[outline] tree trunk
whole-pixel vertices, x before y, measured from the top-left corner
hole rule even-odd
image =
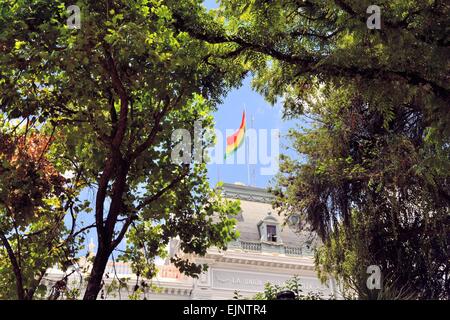
[[[83,300],[96,300],[99,293],[102,287],[102,282],[104,271],[106,267],[110,253],[110,249],[103,246],[99,245],[99,247],[96,256],[95,256],[93,265],[85,292]]]
[[[104,272],[110,255],[115,248],[119,243],[121,239],[114,239],[114,229],[116,225],[118,216],[123,207],[123,202],[122,198],[126,188],[126,180],[129,167],[128,163],[122,160],[121,157],[117,161],[117,157],[113,158],[120,164],[116,165],[110,164],[108,170],[115,167],[117,168],[117,174],[112,189],[111,201],[107,218],[105,222],[103,220],[103,210],[106,193],[107,182],[109,178],[108,176],[102,177],[103,180],[98,183],[104,187],[97,192],[96,207],[96,217],[98,241],[98,250],[94,260],[93,266],[84,296],[83,300],[95,300],[100,291]]]

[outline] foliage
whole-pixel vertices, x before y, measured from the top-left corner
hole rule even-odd
[[[7,0],[0,2],[0,109],[6,121],[23,120],[36,122],[36,127],[44,136],[53,131],[56,138],[49,147],[48,159],[59,174],[70,173],[79,180],[78,185],[95,192],[95,203],[85,206],[75,197],[72,202],[80,209],[74,215],[90,216],[96,222],[83,228],[78,220],[73,234],[93,228],[97,231],[98,248],[84,295],[84,299],[95,299],[100,291],[106,263],[115,249],[126,237],[128,246],[120,259],[132,262],[133,268],[144,276],[153,276],[155,269],[153,263],[155,255],[161,255],[170,237],[180,237],[182,254],[173,258],[175,265],[188,275],[195,275],[205,268],[189,260],[189,254],[204,254],[211,244],[225,249],[227,241],[236,237],[231,217],[237,209],[237,204],[226,203],[207,183],[205,162],[195,161],[212,139],[203,135],[190,153],[195,157],[188,163],[174,163],[170,157],[175,144],[171,137],[174,130],[184,128],[194,135],[194,121],[202,121],[203,132],[213,126],[212,113],[220,99],[230,88],[240,84],[243,75],[241,58],[226,55],[231,49],[226,45],[212,45],[193,38],[178,28],[174,13],[181,10],[201,17],[207,13],[199,0],[175,1],[132,0],[116,1],[76,1],[82,12],[82,29],[68,29],[67,1]],[[6,261],[1,272],[10,272],[10,264]],[[70,209],[65,208],[59,214],[71,215]],[[29,190],[25,186],[20,192],[29,195]]]
[[[66,179],[54,167],[49,156],[48,150],[54,141],[54,137],[45,135],[36,130],[33,124],[27,123],[25,127],[19,124],[14,127],[4,123],[1,130],[0,161],[0,234],[2,246],[0,250],[0,297],[4,299],[8,298],[31,299],[36,296],[44,297],[48,289],[40,283],[48,267],[58,264],[61,269],[65,270],[67,265],[72,263],[72,259],[77,252],[81,248],[82,234],[77,238],[73,237],[75,231],[63,222],[67,211],[78,210],[81,205],[75,206],[73,200],[81,190],[74,180]]]
[[[291,131],[292,149],[299,157],[282,159],[278,181],[273,191],[278,196],[275,205],[289,214],[299,214],[322,238],[324,245],[315,258],[322,278],[334,274],[346,289],[355,289],[361,298],[367,296],[365,287],[366,269],[371,264],[379,265],[389,282],[393,292],[401,292],[406,286],[420,299],[448,299],[450,292],[450,269],[449,170],[450,120],[448,111],[449,97],[449,56],[448,19],[450,7],[443,1],[379,1],[382,22],[380,30],[368,30],[366,9],[373,3],[359,0],[256,1],[224,0],[216,13],[219,18],[200,27],[196,18],[179,13],[184,29],[193,36],[214,43],[230,43],[246,60],[246,66],[255,73],[254,87],[272,103],[282,100],[286,117],[306,119],[306,127]]]
[[[308,292],[304,294],[301,288],[302,286],[300,278],[298,276],[294,276],[294,277],[288,280],[282,285],[275,285],[270,283],[266,283],[264,287],[264,291],[256,294],[252,299],[259,300],[276,300],[279,292],[288,290],[293,292],[295,296],[295,300],[324,300],[323,294],[319,292]],[[333,297],[329,297],[328,299],[333,299]]]
[[[195,275],[204,270],[190,259],[193,253],[203,254],[210,244],[225,249],[227,241],[236,237],[231,217],[238,205],[226,202],[207,185],[205,164],[196,160],[183,164],[171,162],[172,132],[182,127],[194,134],[194,122],[201,119],[204,131],[213,126],[211,114],[222,96],[231,88],[239,85],[243,75],[251,70],[255,76],[253,86],[273,104],[282,99],[286,118],[304,117],[311,120],[306,127],[290,131],[293,149],[301,158],[284,157],[275,191],[278,207],[290,214],[300,214],[323,239],[324,246],[315,256],[321,278],[333,274],[347,290],[356,290],[360,298],[369,297],[364,288],[367,265],[380,265],[392,298],[406,291],[424,299],[448,299],[450,292],[449,148],[450,144],[448,19],[450,7],[443,1],[380,1],[382,24],[380,30],[368,30],[366,10],[371,1],[342,0],[268,1],[222,0],[219,9],[207,12],[199,0],[77,1],[82,10],[82,28],[76,31],[67,27],[66,1],[6,0],[0,2],[0,108],[3,122],[17,120],[35,124],[32,137],[56,137],[48,147],[43,165],[32,169],[42,173],[25,179],[23,189],[15,176],[37,164],[14,161],[14,152],[2,146],[1,198],[13,211],[1,208],[3,252],[0,282],[11,290],[13,255],[21,252],[19,235],[43,219],[43,224],[58,225],[52,240],[68,235],[65,244],[80,240],[84,230],[76,222],[77,213],[89,213],[89,204],[80,203],[77,194],[82,186],[96,190],[94,209],[95,223],[99,245],[84,298],[95,299],[100,291],[104,268],[112,253],[127,235],[127,248],[120,258],[132,262],[135,271],[150,278],[154,273],[153,257],[161,255],[169,238],[179,237],[182,254],[173,258],[173,263],[187,274]],[[70,196],[59,200],[60,188],[48,182],[68,172],[73,173]],[[74,227],[68,232],[56,216],[71,215]],[[205,136],[190,154],[197,155],[213,140]],[[45,263],[66,261],[76,253],[76,247],[61,259],[59,254]],[[37,240],[27,257],[48,248]],[[14,139],[14,132],[4,132],[5,139]],[[34,180],[33,194],[25,191]],[[42,143],[36,141],[34,150],[42,150]],[[32,260],[22,264],[35,270]],[[13,224],[27,226],[17,232]],[[27,151],[20,156],[35,160]]]
[[[448,293],[449,229],[449,225],[448,170],[450,163],[447,138],[443,140],[436,134],[437,128],[425,124],[421,113],[407,106],[396,108],[386,126],[382,112],[370,107],[373,103],[362,96],[359,90],[350,87],[346,90],[324,88],[321,92],[323,99],[311,106],[310,113],[317,121],[309,128],[291,132],[294,149],[308,159],[303,163],[286,157],[280,167],[279,188],[275,191],[279,198],[277,204],[290,212],[300,212],[324,240],[325,246],[316,254],[316,263],[320,266],[319,273],[325,280],[328,274],[333,274],[342,281],[345,287],[356,288],[361,297],[367,293],[365,282],[367,278],[366,269],[369,265],[380,265],[384,276],[394,277],[397,291],[407,285],[419,298],[445,298]]]

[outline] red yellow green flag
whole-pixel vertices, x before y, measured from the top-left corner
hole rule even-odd
[[[228,137],[227,136],[226,151],[225,158],[230,155],[237,150],[244,140],[246,127],[245,111],[244,110],[242,117],[241,125],[240,126],[238,130],[232,135]]]

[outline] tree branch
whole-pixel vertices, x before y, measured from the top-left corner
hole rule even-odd
[[[25,290],[24,292],[22,273],[14,252],[10,245],[10,244],[4,233],[0,230],[0,238],[2,242],[6,249],[9,258],[12,265],[13,270],[16,280],[16,288],[17,296],[19,300],[24,300],[25,298]]]
[[[152,129],[144,142],[137,146],[135,150],[129,154],[128,159],[132,160],[136,158],[144,151],[150,147],[154,142],[156,138],[157,134],[161,129],[161,119],[167,114],[170,109],[172,109],[180,102],[184,92],[182,89],[177,98],[173,101],[166,97],[163,109],[154,116],[154,123]]]
[[[121,144],[123,140],[127,126],[128,106],[128,97],[127,92],[121,80],[117,70],[116,65],[112,56],[110,50],[107,45],[104,45],[105,53],[105,69],[109,74],[112,82],[112,86],[118,95],[121,103],[119,117],[115,134],[112,140],[112,144],[114,148],[118,148]]]
[[[181,30],[188,32],[193,37],[211,43],[224,43],[233,42],[241,46],[270,56],[277,59],[291,64],[298,65],[301,70],[298,75],[307,73],[313,71],[315,72],[320,71],[333,75],[344,74],[351,75],[357,74],[369,79],[373,79],[381,75],[385,77],[392,75],[400,76],[412,84],[426,84],[430,85],[436,94],[446,99],[450,96],[449,89],[436,82],[426,78],[417,72],[392,70],[382,69],[381,67],[375,68],[360,67],[356,65],[350,66],[340,66],[324,63],[327,57],[321,59],[306,53],[302,56],[285,53],[278,51],[270,44],[253,43],[237,35],[225,35],[225,33],[216,32],[210,32],[203,27],[199,27],[189,22],[183,17],[181,13],[174,13],[174,18],[176,19],[175,26]],[[357,15],[352,7],[342,0],[335,0],[336,4],[346,12],[351,15]],[[361,16],[365,22],[366,16]]]
[[[162,196],[169,190],[171,189],[177,184],[184,178],[186,177],[189,172],[189,167],[187,164],[181,173],[181,174],[174,179],[166,186],[150,197],[144,200],[133,210],[124,223],[117,237],[112,243],[112,247],[114,248],[121,242],[127,231],[132,222],[138,218],[137,213],[144,208],[144,207],[157,200]]]

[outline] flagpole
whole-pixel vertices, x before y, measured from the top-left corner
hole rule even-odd
[[[254,172],[255,170],[253,166],[251,169],[251,174],[250,178],[252,186],[255,186],[256,185],[255,181],[255,179],[256,181]],[[254,122],[254,115],[252,115],[251,118],[251,127],[253,130]]]
[[[250,186],[250,173],[249,156],[249,145],[248,147],[249,141],[248,136],[246,131],[246,139],[245,146],[246,150],[245,151],[246,155],[247,169],[247,185]],[[245,104],[244,105],[244,111],[246,119],[246,123],[247,122],[248,116]]]

